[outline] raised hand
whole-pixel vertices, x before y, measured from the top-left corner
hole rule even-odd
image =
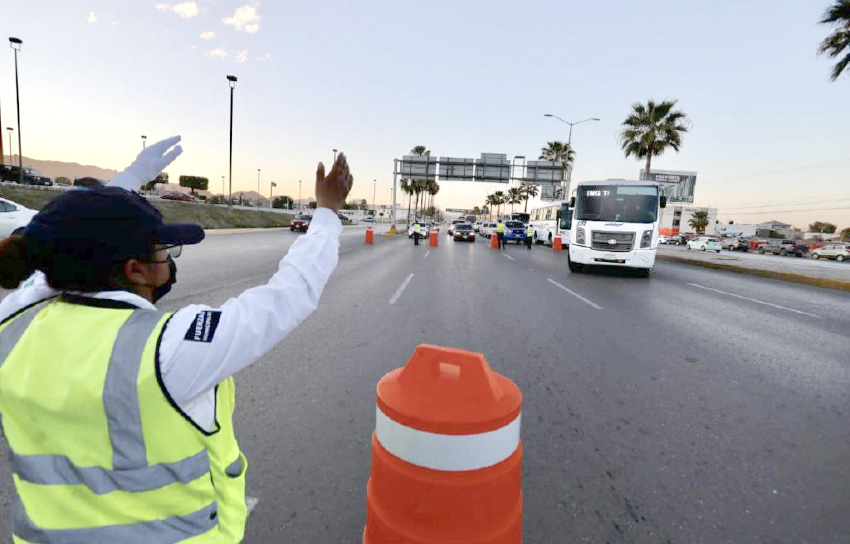
[[[344,153],[340,152],[337,156],[329,174],[325,177],[325,168],[322,162],[319,162],[316,177],[316,191],[317,207],[324,207],[329,208],[335,212],[346,203],[345,201],[353,185],[353,179]]]
[[[127,190],[138,191],[143,185],[152,181],[172,162],[183,152],[182,147],[176,144],[182,139],[179,135],[158,142],[146,147],[136,158],[133,163],[109,182],[109,186],[119,186]]]

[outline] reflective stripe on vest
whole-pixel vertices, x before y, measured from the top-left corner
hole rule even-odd
[[[172,544],[195,535],[200,535],[213,529],[217,523],[215,502],[202,509],[187,515],[170,517],[165,519],[126,525],[114,525],[90,528],[47,530],[35,526],[29,518],[20,503],[17,503],[13,523],[15,536],[31,542],[41,544],[113,544],[121,542],[143,542],[147,544]]]

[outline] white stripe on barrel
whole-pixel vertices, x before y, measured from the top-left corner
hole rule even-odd
[[[405,461],[420,467],[443,471],[463,471],[483,469],[498,464],[512,455],[519,445],[521,414],[503,428],[481,433],[464,435],[447,435],[418,430],[393,421],[376,406],[376,432],[378,441],[388,452]]]

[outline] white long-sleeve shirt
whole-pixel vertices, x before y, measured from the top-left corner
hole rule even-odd
[[[281,260],[278,270],[267,284],[249,289],[217,308],[195,304],[177,310],[168,322],[163,332],[159,352],[159,363],[164,387],[180,409],[205,431],[215,430],[215,385],[258,360],[315,310],[324,287],[338,262],[339,238],[342,228],[338,215],[326,208],[318,208],[314,214],[306,235],[300,237]],[[61,294],[49,286],[43,273],[37,272],[0,302],[0,321],[34,302]],[[146,298],[127,291],[109,291],[94,293],[79,293],[84,296],[125,302],[139,308],[156,309]]]

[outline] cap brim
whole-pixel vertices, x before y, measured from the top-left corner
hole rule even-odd
[[[199,243],[204,239],[205,235],[203,228],[198,225],[190,224],[164,224],[158,229],[157,236],[157,242],[161,244],[191,245]]]

